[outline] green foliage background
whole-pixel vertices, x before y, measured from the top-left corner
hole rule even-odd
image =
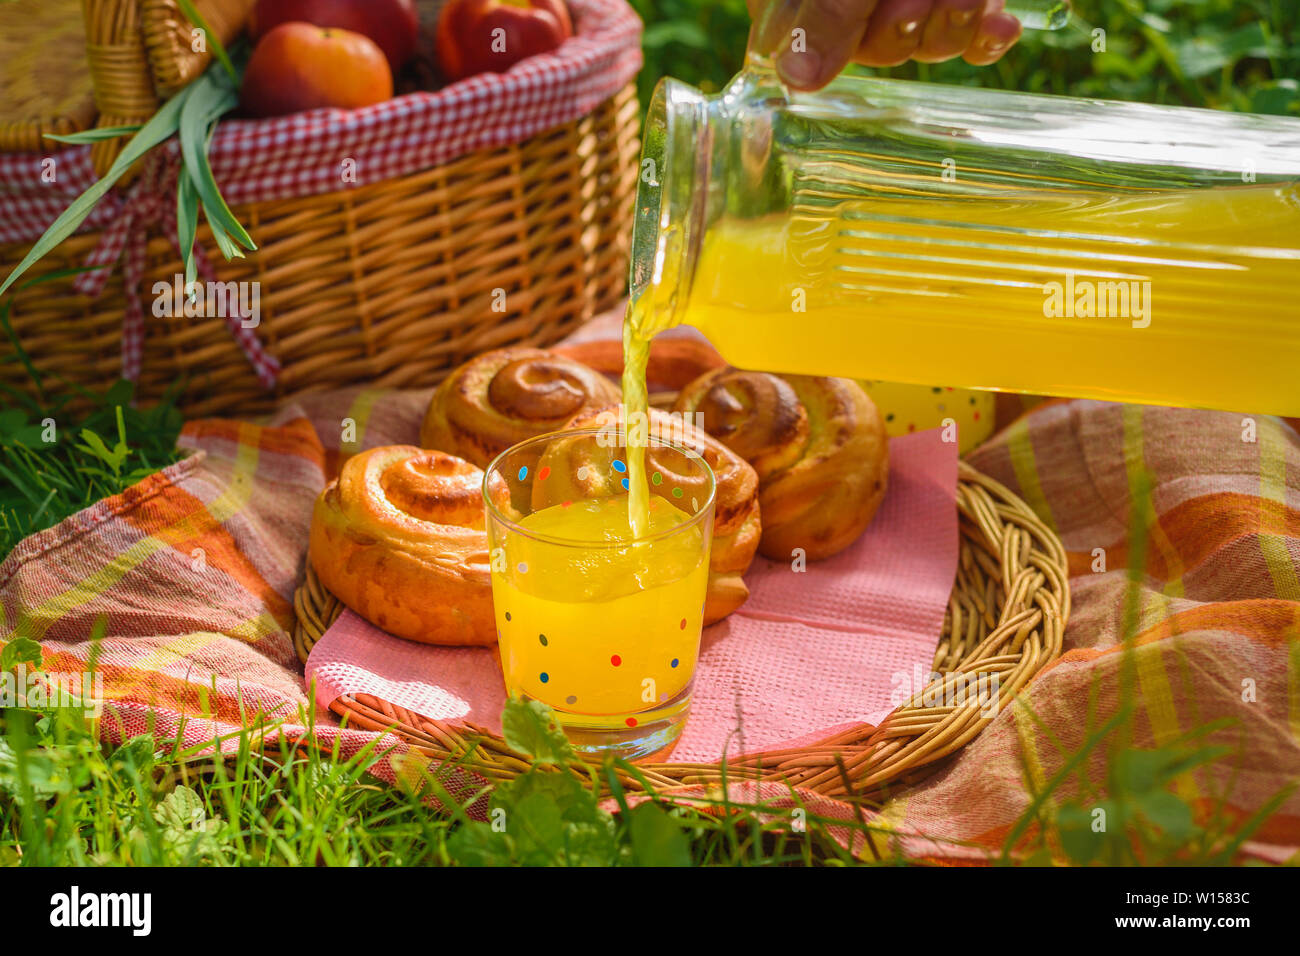
[[[1053,33],[1029,32],[996,66],[976,68],[957,60],[941,64],[910,64],[890,69],[858,69],[877,75],[1016,90],[1300,116],[1300,4],[1295,0],[1075,0],[1071,26]],[[739,69],[750,21],[744,0],[630,0],[646,24],[644,44],[646,66],[639,80],[643,104],[660,76],[671,75],[708,91],[716,90]],[[1105,52],[1094,52],[1097,29],[1104,30]]]

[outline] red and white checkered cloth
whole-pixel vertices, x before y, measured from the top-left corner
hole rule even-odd
[[[360,110],[321,109],[268,120],[226,120],[217,127],[208,156],[216,179],[228,203],[263,202],[338,191],[408,175],[477,150],[507,145],[588,114],[632,79],[641,65],[640,20],[624,0],[568,0],[575,22],[575,35],[557,50],[521,61],[504,74],[480,74],[433,92],[415,92]],[[109,267],[122,258],[127,298],[123,329],[123,373],[128,379],[138,376],[145,321],[139,291],[144,262],[144,242],[153,226],[175,238],[175,180],[178,145],[174,139],[159,148],[153,164],[128,189],[110,191],[83,224],[81,230],[102,229],[105,235],[84,264]],[[87,145],[46,156],[28,153],[0,154],[0,242],[33,242],[67,206],[96,180]],[[261,342],[235,318],[228,324],[265,385],[273,384],[279,363],[264,352]],[[94,297],[104,288],[110,269],[102,268],[78,277],[77,291]],[[214,278],[205,260],[198,260],[202,278]],[[354,175],[344,182],[341,173],[345,159]]]

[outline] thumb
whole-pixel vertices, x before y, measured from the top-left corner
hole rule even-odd
[[[803,90],[813,90],[825,85],[846,66],[860,43],[877,0],[804,0],[785,38],[776,42],[785,48],[774,55],[778,75],[791,87]]]

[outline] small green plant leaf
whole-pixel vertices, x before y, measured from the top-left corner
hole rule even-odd
[[[187,169],[183,168],[178,172],[177,203],[177,231],[178,245],[183,258],[185,288],[189,288],[197,276],[197,267],[194,252],[194,247],[198,220],[199,200],[197,189]],[[180,307],[174,303],[174,308]]]
[[[1162,830],[1167,838],[1176,843],[1185,841],[1190,838],[1195,829],[1191,808],[1174,793],[1163,790],[1154,790],[1139,796],[1137,805],[1148,822]]]
[[[640,866],[667,867],[685,867],[691,865],[689,842],[681,826],[664,810],[652,802],[645,802],[630,809],[628,824],[634,862]]]
[[[544,703],[513,697],[506,703],[502,716],[502,729],[505,740],[512,749],[531,758],[535,763],[544,764],[567,765],[576,762],[576,756],[569,741],[556,721],[552,712]]]
[[[230,210],[220,192],[208,161],[208,144],[213,123],[237,104],[238,98],[234,89],[209,70],[191,84],[192,94],[184,106],[179,122],[179,138],[185,168],[198,193],[206,217],[216,233],[218,229],[231,237],[246,249],[253,252],[257,247]]]
[[[16,637],[6,642],[0,652],[0,670],[8,670],[22,663],[31,669],[39,669],[42,663],[42,649],[39,643],[29,638],[23,637]]]

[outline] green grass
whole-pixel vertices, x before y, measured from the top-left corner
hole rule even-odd
[[[183,419],[170,397],[143,410],[132,407],[133,385],[122,380],[104,393],[66,392],[64,399],[53,401],[17,396],[14,404],[0,409],[0,562],[24,536],[49,528],[76,512],[124,489],[182,457],[175,446]]]
[[[238,750],[223,760],[210,759],[203,748],[137,738],[116,747],[101,745],[80,712],[8,709],[0,715],[0,863],[11,865],[675,865],[896,865],[908,863],[891,846],[887,833],[862,819],[842,823],[804,812],[796,829],[791,811],[712,799],[695,809],[654,801],[628,808],[610,767],[575,771],[543,758],[518,779],[495,790],[487,822],[472,821],[444,789],[445,775],[412,761],[403,768],[403,786],[389,787],[366,773],[379,754],[367,751],[347,760],[336,754],[275,744],[259,752],[257,727],[228,738]],[[1093,750],[1118,740],[1126,710],[1099,728],[1038,794],[1010,835],[1003,862],[1145,865],[1226,864],[1288,794],[1282,792],[1244,824],[1220,809],[1201,821],[1177,795],[1178,781],[1219,760],[1239,756],[1195,740],[1212,727],[1162,750],[1123,749],[1112,755],[1108,794],[1062,798],[1058,792]],[[868,839],[853,856],[827,830],[832,823]],[[613,789],[618,814],[598,807],[595,785]],[[1092,829],[1098,807],[1107,812],[1107,833]],[[437,812],[431,800],[447,799],[452,812]],[[543,725],[548,716],[535,712],[524,717]]]

